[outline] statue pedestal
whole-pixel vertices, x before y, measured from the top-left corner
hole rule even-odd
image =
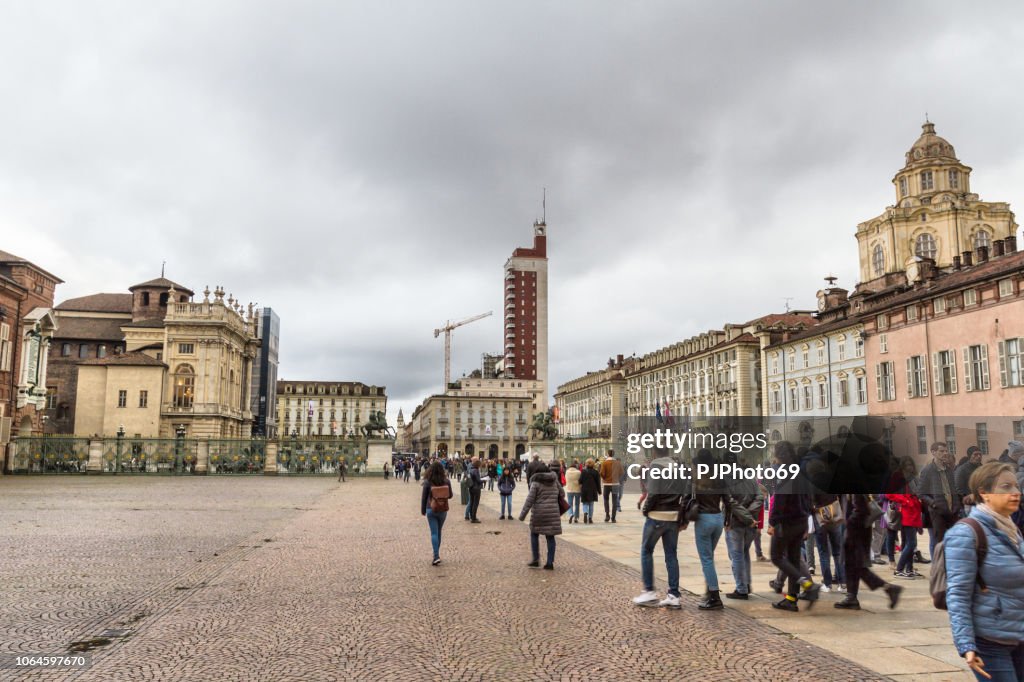
[[[539,454],[540,460],[545,463],[550,463],[555,457],[555,446],[553,443],[544,441],[539,441],[529,443],[529,451]]]
[[[383,475],[383,466],[386,462],[390,469],[392,461],[392,454],[395,441],[392,439],[371,438],[366,440],[366,453],[367,473],[371,475]]]

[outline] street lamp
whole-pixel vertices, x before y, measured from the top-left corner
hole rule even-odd
[[[175,460],[175,471],[182,469],[182,452],[184,444],[184,439],[186,435],[186,427],[184,423],[180,423],[175,426],[175,434],[176,438],[175,445],[175,451],[176,455]]]
[[[121,460],[123,448],[123,443],[125,435],[125,429],[123,424],[120,424],[116,434],[117,439],[116,446],[116,450],[115,473],[119,471],[121,467]]]

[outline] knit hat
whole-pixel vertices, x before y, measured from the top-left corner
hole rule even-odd
[[[1014,440],[1008,443],[1008,455],[1017,461],[1024,453],[1024,443]]]

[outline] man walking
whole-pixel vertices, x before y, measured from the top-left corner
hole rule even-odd
[[[477,457],[473,457],[470,461],[466,476],[469,482],[470,503],[469,512],[471,523],[480,523],[477,517],[483,483],[478,468],[479,461]]]
[[[678,517],[685,491],[684,481],[664,474],[647,480],[647,494],[641,511],[646,518],[643,528],[641,547],[641,567],[644,593],[632,599],[637,606],[680,609],[679,570],[677,548],[679,531]],[[653,553],[660,539],[662,544],[668,578],[668,592],[665,599],[659,601],[654,588],[654,574]],[[655,457],[645,474],[657,469],[668,473],[675,463],[668,454],[667,448],[655,449]]]
[[[934,442],[930,449],[933,460],[922,469],[919,476],[919,497],[928,510],[931,520],[930,556],[934,556],[934,548],[937,543],[943,540],[945,533],[961,516],[963,507],[961,497],[957,494],[954,478],[954,460],[945,442]]]
[[[606,459],[601,463],[600,471],[603,487],[603,493],[604,509],[606,513],[605,522],[616,523],[616,515],[620,494],[620,482],[625,474],[622,464],[615,457],[614,450],[608,449]],[[612,499],[612,504],[609,511],[609,495]]]
[[[342,456],[339,460],[338,466],[339,482],[346,482],[346,478],[347,466],[346,461]]]

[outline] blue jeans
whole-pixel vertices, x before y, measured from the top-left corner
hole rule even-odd
[[[752,571],[751,564],[750,547],[760,530],[755,527],[748,528],[730,528],[726,533],[726,541],[737,593],[748,594],[752,591],[751,577]]]
[[[592,522],[594,517],[594,513],[595,501],[589,502],[582,502],[582,509],[583,513],[588,515]]]
[[[501,494],[501,515],[511,517],[513,516],[512,503],[512,497],[511,493],[509,494]],[[506,515],[506,505],[508,510]]]
[[[917,547],[917,534],[918,529],[913,527],[901,527],[901,551],[896,569],[898,571],[913,571],[914,553]]]
[[[579,518],[580,514],[580,501],[581,493],[567,493],[567,500],[570,506],[569,510],[570,518]]]
[[[546,565],[553,565],[555,554],[555,535],[545,535],[547,546],[547,556]],[[532,560],[535,562],[539,561],[539,534],[531,532],[531,546]]]
[[[832,525],[819,527],[815,533],[815,538],[817,546],[822,579],[825,585],[830,587],[834,584],[845,584],[845,578],[842,553],[844,530],[843,524],[830,524]],[[830,566],[830,556],[834,562],[835,568],[835,574],[832,573]]]
[[[695,524],[695,541],[708,591],[719,591],[717,574],[714,563],[714,553],[723,532],[723,515],[721,511],[716,513],[701,513]]]
[[[641,547],[641,565],[642,577],[645,591],[654,591],[654,577],[653,552],[660,538],[662,542],[668,576],[669,594],[679,597],[679,567],[677,553],[677,546],[679,530],[676,521],[659,521],[648,518],[644,522]]]
[[[441,512],[437,513],[428,508],[426,514],[427,519],[430,530],[432,548],[433,550],[433,558],[438,560],[442,533],[442,529],[446,519],[447,512]]]
[[[471,519],[471,514],[472,498],[470,497],[467,501],[465,508],[465,519]]]
[[[991,682],[1018,682],[1024,678],[1024,642],[1016,645],[1004,645],[989,641],[976,636],[977,655],[983,660],[984,669],[991,677]],[[975,673],[976,678],[982,682],[986,682],[987,678]]]

